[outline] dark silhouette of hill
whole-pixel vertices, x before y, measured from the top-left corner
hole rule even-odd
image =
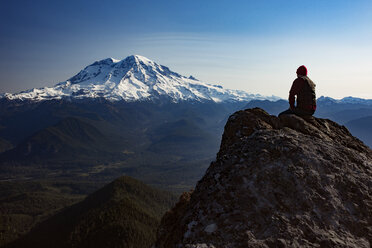
[[[372,115],[372,105],[368,108],[363,107],[359,108],[351,109],[346,107],[345,109],[339,111],[333,112],[329,111],[331,110],[326,111],[322,111],[325,113],[322,115],[326,115],[330,117],[327,117],[333,120],[338,120],[336,121],[342,124],[345,124],[353,120],[358,119]]]
[[[258,107],[263,109],[269,113],[275,115],[277,115],[290,107],[288,101],[284,100],[273,101],[263,100],[252,100],[254,101],[250,101],[247,105],[245,105],[244,109]]]
[[[175,154],[184,154],[187,152],[192,155],[197,157],[198,151],[205,150],[209,149],[211,152],[219,148],[216,145],[218,141],[219,137],[214,136],[201,128],[197,125],[192,120],[183,119],[173,122],[169,122],[159,126],[151,131],[151,136],[152,144],[148,149],[155,152],[166,153],[171,152]],[[184,149],[188,149],[187,151]]]
[[[29,164],[37,162],[41,160],[46,160],[50,159],[55,160],[67,160],[80,159],[84,158],[90,160],[112,155],[115,150],[109,139],[96,128],[88,123],[77,118],[69,117],[62,120],[55,125],[43,129],[30,136],[20,143],[13,149],[2,154],[2,157],[5,161],[8,158],[14,161],[24,161]]]
[[[25,236],[5,247],[8,247],[118,247],[148,247],[154,242],[159,221],[164,212],[171,207],[175,200],[174,196],[168,193],[154,189],[130,177],[123,176],[90,195],[83,201],[67,208],[38,225],[29,233]]]
[[[304,119],[295,115],[273,116],[258,108],[235,112],[226,123],[220,148],[216,160],[211,163],[203,178],[197,184],[194,191],[183,194],[176,206],[164,215],[158,233],[156,247],[281,247],[370,247],[372,243],[372,150],[350,134],[346,128],[330,120],[311,117]]]
[[[26,180],[22,181],[0,181],[0,246],[13,241],[28,232],[32,227],[64,208],[82,200],[87,194],[92,192],[101,183],[95,182],[89,182],[81,180],[77,182],[73,180],[58,181],[52,180],[41,180],[37,181],[33,180]]]
[[[346,123],[345,125],[351,132],[354,135],[361,138],[365,143],[371,147],[372,147],[372,116],[366,116],[368,117],[364,117],[353,120]]]

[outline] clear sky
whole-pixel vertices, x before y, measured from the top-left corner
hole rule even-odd
[[[253,1],[197,0],[162,0],[150,1],[86,0],[62,1],[38,0],[0,0],[0,92],[16,92],[35,87],[51,86],[69,78],[94,61],[110,57],[122,59],[129,55],[136,54],[144,56],[186,76],[191,75],[208,83],[219,84],[227,88],[244,90],[265,95],[275,95],[286,98],[298,66],[303,64],[308,67],[309,75],[317,85],[317,94],[340,98],[347,96],[352,96],[372,99],[372,0],[257,0]]]

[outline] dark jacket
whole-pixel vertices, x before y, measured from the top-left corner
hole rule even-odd
[[[296,78],[293,83],[289,94],[289,102],[291,109],[298,108],[302,110],[313,112],[316,110],[316,103],[315,86],[316,86],[312,81],[311,79],[306,76],[303,76]],[[297,96],[297,104],[295,107],[295,96]]]

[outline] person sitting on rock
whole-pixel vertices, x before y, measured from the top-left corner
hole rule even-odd
[[[309,116],[313,115],[316,109],[316,104],[315,85],[311,79],[307,75],[307,68],[303,65],[297,69],[296,74],[297,72],[297,77],[294,81],[290,90],[289,95],[289,102],[290,108],[287,110],[279,114],[279,116],[289,114],[295,114],[299,116]],[[296,99],[296,107],[295,104],[295,96],[297,96]]]

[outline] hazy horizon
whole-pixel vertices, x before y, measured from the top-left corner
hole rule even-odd
[[[368,1],[292,1],[237,1],[233,4],[227,1],[180,2],[160,1],[139,1],[133,2],[113,1],[109,2],[91,1],[65,1],[61,3],[39,0],[31,2],[25,1],[1,2],[0,7],[1,18],[0,31],[0,91],[13,93],[36,87],[52,86],[73,76],[86,66],[98,60],[110,57],[121,59],[133,54],[142,55],[179,73],[186,76],[192,75],[202,81],[212,84],[221,84],[224,88],[244,90],[253,94],[272,95],[287,98],[289,89],[295,77],[296,68],[304,63],[308,68],[310,77],[317,85],[317,96],[328,96],[338,99],[349,96],[372,99],[372,60],[372,34],[370,30],[372,3]]]

